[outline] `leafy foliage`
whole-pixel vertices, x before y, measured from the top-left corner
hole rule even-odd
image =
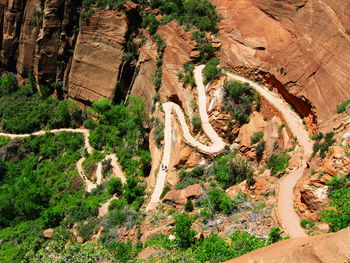
[[[267,162],[267,167],[272,170],[271,171],[272,175],[277,175],[282,172],[286,170],[288,168],[290,156],[285,152],[281,152],[281,153],[271,155]]]
[[[25,85],[27,86],[18,87],[14,76],[10,74],[0,78],[0,111],[1,127],[5,132],[16,133],[27,133],[37,131],[44,128],[65,128],[78,126],[83,120],[82,111],[74,102],[66,100],[62,101],[48,97],[49,98],[41,97],[36,91],[35,87],[31,84]]]
[[[207,0],[157,0],[151,0],[151,8],[158,8],[162,13],[174,18],[187,27],[196,27],[202,31],[207,31],[216,32],[219,19],[215,12],[215,6]]]
[[[247,179],[248,186],[254,184],[253,174],[253,170],[249,162],[243,158],[235,157],[231,153],[226,155],[222,155],[215,158],[214,165],[215,175],[218,181],[224,189],[226,189],[235,184],[237,184]]]
[[[349,104],[350,106],[350,99],[348,99],[342,103],[341,104],[337,106],[337,113],[339,114],[345,112],[345,111],[348,106]]]
[[[242,83],[235,81],[226,81],[224,85],[224,100],[223,109],[229,112],[234,119],[240,124],[242,125],[249,122],[249,116],[252,111],[252,106],[254,101],[259,105],[259,96],[248,83]]]
[[[264,133],[262,132],[256,132],[251,136],[251,140],[252,144],[256,144],[256,143],[260,142],[264,135]]]
[[[321,133],[313,137],[313,138],[315,141],[315,142],[313,146],[313,150],[312,157],[316,155],[319,152],[321,158],[325,158],[326,157],[326,153],[330,147],[334,144],[336,140],[333,138],[335,134],[334,132],[330,132],[325,135],[325,136]]]
[[[198,166],[192,169],[193,170],[187,171],[181,170],[179,174],[180,176],[180,182],[176,185],[176,189],[178,190],[183,189],[190,185],[196,184],[200,182],[200,180],[199,178],[203,175],[205,170],[203,166]]]
[[[189,248],[192,244],[194,244],[195,240],[194,238],[196,233],[191,227],[194,220],[194,218],[192,218],[186,213],[181,213],[175,216],[175,226],[173,230],[174,234],[175,232],[176,239],[175,239],[179,247],[183,249]]]
[[[205,84],[218,78],[221,74],[221,69],[217,66],[221,63],[220,62],[217,58],[211,58],[206,64],[204,70],[205,81],[204,82]]]

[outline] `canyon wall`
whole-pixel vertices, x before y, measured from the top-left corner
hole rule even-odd
[[[339,103],[350,97],[350,66],[348,62],[350,58],[350,4],[342,0],[300,0],[296,1],[260,0],[212,0],[220,17],[219,33],[221,48],[218,54],[224,67],[238,69],[258,70],[266,75],[266,82],[276,87],[301,115],[321,124],[330,118]],[[66,0],[0,0],[0,31],[1,65],[6,70],[16,72],[23,78],[33,75],[40,85],[49,85],[55,82],[62,86],[69,97],[88,102],[104,97],[112,99],[117,96],[122,97],[129,91],[137,95],[141,95],[150,107],[156,89],[152,82],[158,56],[155,44],[150,40],[150,36],[138,25],[141,35],[146,38],[146,43],[139,46],[137,57],[129,64],[122,60],[123,53],[131,35],[130,29],[135,27],[135,4],[129,3],[126,12],[114,11],[99,11],[87,20],[79,18],[80,1]],[[174,22],[160,26],[157,33],[163,37],[167,45],[163,55],[163,83],[159,93],[163,99],[168,99],[181,103],[185,101],[186,93],[179,84],[177,74],[185,62],[192,61],[196,43],[190,40],[190,35]],[[182,105],[187,112],[187,105]]]
[[[310,114],[314,111],[319,123],[327,120],[335,111],[338,104],[350,96],[350,66],[348,62],[350,58],[350,2],[341,0],[300,0],[294,1],[264,0],[213,0],[222,19],[220,23],[220,34],[222,45],[220,57],[223,66],[233,69],[238,66],[257,68],[263,71],[271,73],[276,79],[272,83],[285,87],[284,92],[288,99],[302,115]],[[309,108],[311,112],[304,111]]]

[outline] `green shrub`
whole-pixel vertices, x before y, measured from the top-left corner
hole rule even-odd
[[[197,27],[200,31],[206,31],[217,32],[217,24],[219,20],[218,16],[215,12],[215,6],[207,0],[179,0],[181,1],[173,0],[151,0],[151,7],[159,9],[163,14],[167,15],[171,18],[175,18],[176,19],[187,28],[193,27]]]
[[[213,263],[226,261],[233,258],[235,256],[235,252],[225,240],[225,239],[220,237],[216,234],[211,234],[208,236],[196,243],[195,256],[195,258],[201,262],[213,262]]]
[[[235,257],[238,257],[251,251],[265,246],[268,244],[267,240],[260,238],[256,237],[255,235],[251,235],[245,232],[236,231],[231,237],[231,246],[232,248],[235,252]]]
[[[89,218],[85,224],[85,222],[78,225],[78,236],[82,237],[84,241],[89,240],[92,235],[97,232],[99,226],[98,223],[98,219],[94,218]]]
[[[10,73],[6,75],[5,75],[0,78],[0,97],[12,94],[18,90],[18,83],[17,78],[14,73]]]
[[[325,158],[326,157],[326,153],[331,146],[337,141],[334,139],[333,138],[335,134],[334,132],[330,132],[325,135],[324,137],[322,133],[321,133],[312,137],[316,141],[313,146],[313,150],[312,157],[316,155],[319,152],[321,158]],[[323,138],[323,142],[322,140]]]
[[[282,240],[281,233],[282,235],[282,232],[280,228],[275,226],[270,229],[269,238],[269,242],[271,243],[275,243],[281,240]]]
[[[85,173],[89,180],[96,171],[98,163],[105,157],[105,154],[97,151],[93,151],[92,154],[91,154],[84,160],[82,165]]]
[[[193,116],[193,117],[191,121],[192,124],[195,132],[197,133],[200,129],[202,124],[201,118],[198,116]]]
[[[339,114],[345,112],[345,111],[348,106],[349,104],[350,106],[350,99],[349,99],[345,101],[344,102],[337,106],[337,113]]]
[[[205,84],[218,78],[221,74],[221,69],[217,66],[221,63],[220,62],[217,58],[211,58],[206,64],[204,69],[205,83]]]
[[[184,207],[186,212],[192,212],[194,208],[193,205],[192,200],[188,199]]]
[[[187,186],[200,183],[200,178],[204,173],[204,167],[202,166],[198,166],[187,172],[183,170],[182,169],[179,173],[180,177],[180,180],[179,183],[174,187],[178,190],[186,188]]]
[[[179,247],[183,249],[189,248],[190,246],[194,244],[195,240],[194,238],[196,234],[196,233],[192,228],[192,224],[195,218],[191,218],[187,213],[180,213],[175,216],[175,223],[173,231],[175,234],[176,239],[175,240]]]
[[[0,136],[0,147],[2,147],[8,144],[11,140],[12,139],[2,136]]]
[[[300,224],[303,228],[308,229],[312,228],[312,227],[316,226],[316,223],[314,221],[305,219],[301,219]]]
[[[122,194],[122,190],[123,186],[122,182],[120,178],[116,178],[112,177],[108,182],[108,186],[107,187],[108,193],[112,195],[115,194],[120,195]]]
[[[263,138],[264,134],[263,132],[256,132],[251,136],[250,140],[251,139],[252,144],[257,144],[255,143],[261,142],[259,141]]]
[[[97,123],[93,120],[89,118],[90,119],[85,120],[83,124],[83,126],[87,129],[93,130],[94,129],[97,127]]]
[[[257,102],[259,101],[259,96],[257,92],[255,92],[253,88],[247,83],[242,83],[235,81],[226,81],[224,84],[224,102],[222,107],[225,111],[229,112],[234,119],[241,125],[249,122],[249,116],[252,111],[252,106],[254,101]]]
[[[271,155],[267,162],[267,167],[272,170],[271,171],[272,175],[278,175],[278,173],[280,173],[284,171],[288,168],[290,158],[288,154],[284,152],[280,153]]]
[[[237,184],[245,180],[251,185],[254,184],[253,174],[253,170],[249,162],[243,158],[235,157],[231,154],[220,156],[215,158],[214,165],[214,169],[216,178],[223,188],[226,189],[235,184]]]
[[[262,158],[265,150],[266,145],[265,141],[260,141],[255,147],[256,156],[258,161],[261,161]]]

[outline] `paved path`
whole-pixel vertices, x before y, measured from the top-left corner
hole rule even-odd
[[[210,146],[205,145],[199,142],[193,137],[187,124],[185,116],[180,106],[172,102],[163,103],[162,105],[165,115],[164,145],[162,162],[156,179],[156,184],[149,203],[146,208],[146,211],[155,208],[160,199],[161,194],[164,188],[168,168],[170,163],[171,149],[172,132],[171,119],[172,113],[175,113],[183,133],[183,140],[189,145],[196,148],[199,151],[206,154],[217,154],[224,150],[225,144],[223,140],[218,135],[210,124],[206,108],[207,106],[206,88],[203,83],[202,71],[205,65],[197,66],[194,72],[198,94],[198,104],[200,117],[202,121],[202,126],[203,130],[212,143]]]
[[[287,123],[289,128],[295,137],[296,137],[299,144],[303,149],[304,153],[304,157],[299,167],[281,179],[279,188],[277,204],[277,213],[280,223],[287,234],[292,238],[308,236],[300,225],[300,219],[294,208],[294,196],[293,191],[297,181],[301,178],[306,167],[306,161],[312,153],[313,143],[309,138],[309,134],[305,129],[301,119],[290,107],[287,103],[276,94],[270,91],[266,88],[259,85],[254,82],[240,76],[230,73],[226,73],[228,77],[241,82],[247,82],[258,92],[265,98],[280,112]]]

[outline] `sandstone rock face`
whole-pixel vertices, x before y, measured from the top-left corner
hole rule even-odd
[[[270,81],[282,83],[287,88],[278,87],[280,92],[289,100],[302,115],[306,116],[310,114],[310,102],[316,109],[317,118],[319,122],[325,121],[336,110],[336,105],[343,101],[345,97],[350,97],[350,90],[348,86],[350,75],[345,73],[350,71],[350,66],[347,62],[350,57],[350,5],[348,1],[336,0],[305,0],[291,1],[265,0],[213,0],[222,19],[220,23],[220,35],[222,44],[220,57],[223,66],[233,68],[239,66],[258,68],[275,76],[277,81]]]
[[[68,88],[69,96],[83,100],[92,101],[105,97],[112,99],[116,90],[119,68],[121,67],[122,45],[125,40],[125,35],[127,31],[127,23],[126,16],[114,11],[99,11],[92,16],[89,21],[83,24],[80,31],[76,45],[69,77]]]
[[[199,197],[204,194],[202,187],[198,184],[194,184],[196,185],[191,185],[181,190],[173,190],[167,193],[163,199],[163,203],[165,201],[171,201],[175,203],[176,204],[185,204],[188,198],[193,197]]]
[[[263,262],[275,263],[279,262],[292,263],[297,262],[320,263],[333,263],[344,262],[346,257],[349,255],[350,243],[350,228],[348,228],[336,233],[324,234],[310,237],[285,240],[251,252],[238,258],[227,261],[227,262],[232,263]]]

